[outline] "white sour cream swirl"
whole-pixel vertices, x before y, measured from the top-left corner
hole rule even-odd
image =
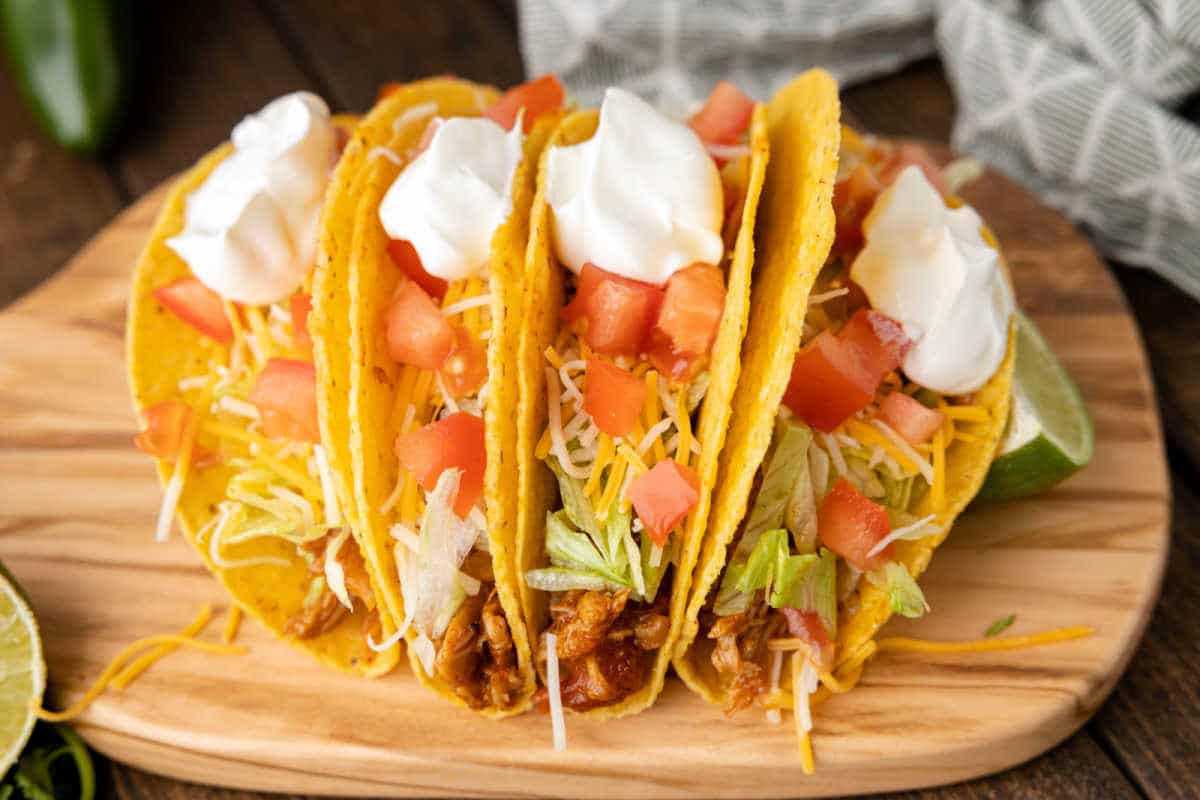
[[[183,231],[166,241],[201,282],[228,300],[253,305],[264,305],[284,299],[298,288],[315,261],[320,211],[330,172],[337,159],[337,135],[328,107],[322,99],[308,92],[296,92],[276,99],[255,114],[246,117],[232,130],[233,153],[218,165],[200,187],[188,196]]]
[[[1000,264],[999,254],[982,236],[982,219],[969,205],[951,210],[917,166],[908,166],[880,196],[863,225],[866,244],[851,267],[850,277],[864,290],[874,308],[900,322],[913,344],[902,364],[907,377],[921,385],[945,394],[964,394],[981,388],[998,368],[1006,352],[1010,319],[1014,309],[1014,298]]]
[[[427,149],[402,170],[386,193],[377,214],[390,238],[408,240],[414,247],[426,272],[450,282],[478,275],[487,264],[493,233],[510,215],[512,178],[523,153],[523,135],[519,123],[509,133],[491,119],[456,117],[441,122]]]
[[[663,115],[637,96],[619,88],[609,88],[602,103],[598,128],[591,139],[576,145],[550,149],[547,166],[547,198],[554,215],[554,244],[559,260],[577,274],[587,262],[625,277],[661,286],[677,271],[696,263],[718,264],[722,255],[723,192],[718,170],[699,138],[685,125]]]

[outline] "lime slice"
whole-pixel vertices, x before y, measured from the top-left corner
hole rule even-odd
[[[1094,450],[1094,435],[1092,422],[1080,393],[1032,322],[1018,311],[1015,371],[1012,405],[1000,448],[978,497],[991,500],[1008,500],[1039,493],[1064,480],[1089,462]]]
[[[35,618],[20,589],[5,568],[0,563],[0,775],[4,774],[16,760],[30,736],[36,721],[33,708],[39,705],[44,691],[46,674],[41,642]]]

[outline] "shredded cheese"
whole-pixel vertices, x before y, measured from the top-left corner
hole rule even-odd
[[[221,438],[234,440],[250,445],[258,445],[259,451],[256,457],[261,464],[299,488],[310,499],[320,499],[322,495],[322,488],[306,474],[262,452],[272,448],[272,443],[258,434],[208,419],[199,427],[203,432]]]
[[[931,501],[934,512],[940,512],[945,507],[945,486],[946,480],[945,473],[946,469],[945,465],[946,457],[945,453],[946,439],[944,431],[940,428],[934,435],[932,442],[932,454],[933,476],[930,486]]]
[[[893,542],[900,539],[908,537],[913,533],[929,527],[929,531],[918,538],[939,533],[941,529],[929,524],[935,519],[936,514],[930,514],[925,517],[905,526],[895,529],[873,546],[867,553],[868,558],[877,555]]]
[[[216,406],[217,410],[254,420],[260,419],[260,413],[258,407],[248,401],[242,400],[231,395],[223,395],[217,401]]]
[[[850,473],[840,447],[830,434],[818,431],[817,433],[825,450],[829,456],[831,462],[841,477],[850,478]]]
[[[676,400],[676,423],[679,434],[679,442],[674,457],[677,463],[687,466],[692,445],[692,435],[687,405],[687,387],[681,387]]]
[[[157,652],[160,647],[167,645],[191,648],[215,654],[226,655],[243,654],[249,651],[244,647],[216,644],[196,639],[192,636],[180,634],[161,634],[143,638],[132,643],[117,654],[89,689],[73,704],[62,711],[56,712],[40,707],[35,709],[35,713],[38,718],[48,722],[63,722],[77,717],[87,709],[123,671],[129,661],[140,652],[149,648]],[[142,670],[153,662],[147,662]]]
[[[904,454],[905,459],[916,465],[927,482],[932,483],[932,469],[927,460],[921,458],[920,454],[915,451],[910,444],[893,429],[880,419],[876,418],[871,420],[871,424],[886,436],[899,451]]]
[[[554,634],[546,633],[545,637],[547,657],[546,672],[546,681],[548,692],[554,749],[558,752],[566,751],[566,742],[565,723],[562,706],[557,647],[557,638]]]
[[[864,445],[868,447],[878,447],[895,461],[906,475],[921,473],[929,468],[928,464],[915,452],[907,453],[903,450],[888,436],[880,430],[858,420],[849,420],[845,423],[846,429],[851,432],[854,445]]]
[[[601,433],[597,454],[591,468],[591,473],[584,487],[584,493],[590,499],[595,500],[597,493],[600,489],[603,470],[613,458],[615,450],[611,436]]]
[[[813,756],[809,734],[813,727],[809,697],[814,687],[810,687],[815,679],[815,674],[811,665],[802,651],[795,651],[791,659],[791,669],[793,700],[793,713],[799,745],[802,769],[806,774],[811,775],[814,771]]]
[[[236,637],[239,630],[243,614],[241,607],[233,603],[230,608],[222,635],[222,642],[225,644],[231,644]]]
[[[596,515],[598,520],[603,521],[607,519],[612,503],[616,500],[623,483],[627,465],[624,459],[612,462],[605,479],[605,489],[596,508]]]
[[[964,405],[957,406],[947,405],[938,409],[947,419],[974,422],[989,422],[991,418],[989,411],[982,406]]]
[[[774,694],[779,691],[783,659],[783,652],[779,651],[772,652],[770,675],[769,693]],[[777,725],[781,723],[781,714],[779,709],[775,708],[769,708],[766,713],[768,723]]]
[[[397,166],[402,167],[406,164],[400,156],[390,149],[384,146],[377,146],[368,151],[367,157],[368,163],[379,157],[385,158]]]
[[[888,637],[878,640],[876,652],[897,651],[937,654],[952,654],[973,653],[1008,650],[1063,642],[1090,636],[1094,633],[1094,629],[1088,626],[1072,626],[1027,635],[962,641],[933,641],[904,637]]]
[[[112,679],[111,685],[118,690],[122,690],[156,661],[177,649],[175,644],[164,644],[144,653],[130,663]],[[179,631],[179,635],[193,637],[200,633],[212,618],[212,603],[206,603],[191,623]]]
[[[157,521],[155,538],[157,542],[165,542],[168,538],[182,492],[194,449],[196,435],[202,414],[201,409],[207,406],[207,401],[200,405],[192,407],[182,433],[182,442],[165,492],[163,501]]]
[[[551,433],[551,450],[559,460],[561,468],[570,476],[579,479],[586,479],[590,477],[587,471],[578,467],[571,458],[568,452],[562,430],[560,399],[555,370],[547,366],[545,370],[549,396],[548,400],[549,416],[549,429]]]
[[[492,301],[492,296],[489,292],[484,294],[480,294],[443,306],[442,310],[442,314],[447,317],[462,314],[470,310],[489,306]]]
[[[251,344],[259,361],[263,363],[276,355],[276,349],[267,329],[267,325],[261,309],[255,306],[244,306],[244,312],[252,334],[246,341]]]
[[[342,519],[339,508],[332,473],[324,447],[320,445],[314,445],[313,450],[321,485],[325,514],[325,525],[331,529],[342,525]]]
[[[822,304],[828,301],[849,294],[849,287],[842,287],[836,289],[810,296],[808,300],[808,307],[811,308],[814,306]]]
[[[557,370],[562,368],[564,362],[553,346],[548,346],[545,350],[543,354],[546,360]]]

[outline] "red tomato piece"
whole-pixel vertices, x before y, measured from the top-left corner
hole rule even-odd
[[[939,428],[943,425],[944,417],[940,412],[928,408],[912,397],[901,392],[892,392],[881,402],[877,417],[894,430],[909,443],[915,445],[929,441]]]
[[[720,81],[715,86],[701,109],[689,119],[688,124],[704,143],[728,145],[736,143],[749,126],[755,105],[754,100],[743,93],[733,84],[727,81]]]
[[[413,281],[424,290],[427,294],[440,300],[444,297],[448,287],[448,282],[426,272],[413,245],[408,240],[389,240],[387,251],[393,261],[409,279]]]
[[[790,634],[808,644],[811,651],[811,656],[819,669],[828,670],[833,664],[834,647],[828,633],[816,612],[806,612],[793,607],[783,607],[779,610],[784,614]]]
[[[647,533],[658,547],[664,546],[671,532],[698,505],[700,486],[699,478],[692,469],[673,460],[664,460],[657,463],[650,469],[636,477],[629,486],[628,496]]]
[[[925,148],[912,142],[901,142],[879,168],[879,179],[883,186],[890,186],[902,170],[911,165],[918,166],[935,189],[944,196],[949,195],[949,187],[939,164]]]
[[[153,295],[157,301],[183,321],[204,335],[226,345],[233,340],[233,328],[226,314],[224,303],[221,297],[194,277],[180,279],[172,283],[154,290]]]
[[[455,398],[468,396],[478,391],[488,378],[487,352],[482,343],[466,328],[455,326],[453,332],[453,345],[439,371],[446,390]]]
[[[193,413],[192,409],[187,403],[177,400],[165,400],[145,409],[143,413],[146,419],[146,429],[135,435],[134,444],[138,450],[150,456],[173,463],[177,458],[182,445],[184,430]],[[190,461],[192,465],[199,465],[208,460],[211,453],[194,443]]]
[[[523,132],[529,133],[536,119],[542,114],[554,111],[562,107],[565,96],[564,88],[556,75],[548,74],[511,88],[481,115],[495,121],[507,130],[511,130],[521,110],[525,111],[522,121]]]
[[[290,308],[293,331],[293,342],[295,347],[311,351],[312,345],[312,340],[307,327],[308,316],[312,309],[312,299],[310,295],[304,294],[296,294],[290,298]]]
[[[822,331],[799,351],[794,362],[788,387],[783,398],[783,403],[805,422],[821,431],[830,432],[852,415],[869,404],[880,380],[868,372],[860,362],[854,350],[828,331]]]
[[[834,184],[833,203],[836,219],[834,252],[845,255],[856,252],[864,243],[862,226],[866,217],[873,207],[884,186],[866,164],[860,164],[844,179]]]
[[[872,393],[884,376],[899,367],[912,343],[905,333],[900,323],[883,314],[867,308],[862,308],[854,313],[838,334],[838,339],[853,349],[864,368],[875,380]]]
[[[726,295],[723,272],[713,265],[697,264],[677,272],[669,279],[651,338],[669,343],[672,356],[668,363],[660,363],[654,359],[665,350],[662,342],[656,341],[650,352],[651,359],[660,370],[678,380],[678,372],[686,372],[687,362],[707,354],[716,336],[724,308]],[[679,370],[681,357],[686,368]]]
[[[413,365],[423,369],[436,370],[442,366],[454,345],[454,330],[435,303],[415,282],[405,281],[397,290],[396,294],[385,313],[386,334],[389,354],[399,363]]]
[[[485,427],[481,418],[466,412],[457,412],[424,427],[398,436],[394,448],[401,465],[410,472],[424,490],[433,491],[444,469],[455,468],[462,471],[454,509],[460,518],[465,518],[482,493],[486,461]]]
[[[313,362],[290,359],[271,358],[260,373],[248,398],[260,411],[265,435],[272,438],[279,437],[316,443],[320,442],[316,400],[315,371]]]
[[[818,512],[818,535],[822,544],[845,559],[854,567],[864,572],[880,568],[893,559],[893,545],[889,543],[882,551],[872,556],[868,552],[890,533],[891,529],[886,509],[868,499],[852,483],[840,477],[823,502]]]
[[[663,298],[663,290],[650,284],[625,278],[605,271],[589,262],[584,266],[579,279],[575,299],[562,311],[564,319],[571,321],[582,318],[587,321],[587,328],[583,335],[586,342],[596,352],[607,355],[638,355],[654,322]]]
[[[607,361],[599,359],[588,359],[585,370],[584,408],[600,430],[613,437],[624,437],[635,427],[646,398],[647,387],[644,382],[629,372]]]

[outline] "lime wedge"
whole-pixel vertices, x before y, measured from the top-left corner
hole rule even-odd
[[[40,704],[45,686],[46,673],[38,627],[32,612],[21,591],[6,569],[0,563],[0,775],[4,774],[16,760],[30,736],[36,721],[33,708]]]
[[[999,450],[978,497],[990,500],[1007,500],[1031,495],[1044,491],[1065,479],[1088,463],[1094,451],[1094,435],[1092,421],[1079,391],[1031,321],[1018,311],[1017,315],[1015,376],[1011,409]]]

